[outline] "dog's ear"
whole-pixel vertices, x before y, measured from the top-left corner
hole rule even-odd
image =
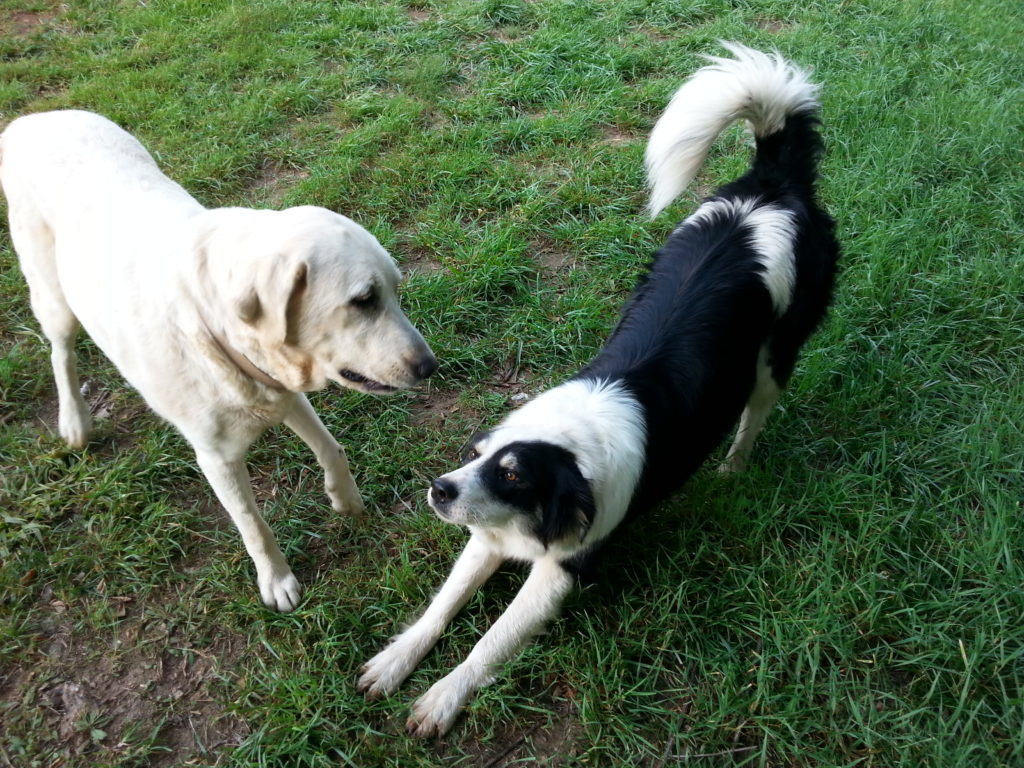
[[[309,278],[309,265],[304,259],[292,254],[264,250],[266,246],[259,239],[258,225],[269,212],[227,208],[206,211],[197,223],[194,245],[197,267],[202,279],[214,286],[232,313],[246,324],[257,326],[268,344],[294,344],[298,337],[302,298],[306,292]]]
[[[234,306],[237,316],[244,322],[248,324],[253,324],[258,321],[262,313],[262,308],[256,288],[252,285],[238,297],[234,300]]]
[[[284,343],[295,346],[298,340],[298,330],[302,299],[306,291],[308,283],[308,264],[302,260],[292,271],[290,278],[290,288],[284,307]]]
[[[297,344],[302,299],[306,291],[308,283],[308,265],[304,260],[290,266],[284,265],[285,257],[275,257],[270,264],[257,264],[255,279],[234,299],[234,310],[240,319],[250,325],[259,324],[272,342],[293,345]]]
[[[575,531],[580,541],[584,539],[596,516],[596,506],[590,484],[582,475],[574,458],[570,455],[559,461],[551,468],[552,480],[550,491],[541,511],[541,517],[536,533],[545,547]]]

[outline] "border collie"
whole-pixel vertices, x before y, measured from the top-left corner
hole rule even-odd
[[[468,527],[472,535],[449,577],[423,616],[366,664],[358,686],[370,696],[393,692],[426,654],[461,607],[506,558],[532,563],[529,576],[513,601],[462,663],[415,702],[406,730],[418,736],[444,735],[473,692],[490,681],[508,659],[556,613],[580,572],[625,515],[647,509],[681,486],[740,421],[723,469],[739,469],[794,368],[799,349],[821,321],[830,301],[839,252],[832,221],[815,200],[816,171],[823,144],[818,132],[816,89],[805,73],[782,59],[735,44],[724,44],[734,58],[714,58],[679,89],[651,133],[646,155],[652,219],[674,200],[695,176],[715,138],[734,120],[747,119],[757,141],[751,170],[720,189],[674,230],[622,312],[620,323],[595,359],[568,382],[538,396],[488,432],[473,436],[462,467],[433,481],[427,502],[441,519]]]

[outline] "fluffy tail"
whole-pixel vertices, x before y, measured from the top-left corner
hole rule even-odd
[[[651,218],[655,217],[685,189],[701,167],[714,140],[733,121],[743,118],[749,121],[757,141],[759,162],[768,144],[776,154],[792,148],[792,141],[777,141],[776,135],[782,133],[793,116],[802,115],[801,132],[807,134],[813,146],[805,146],[799,161],[808,167],[790,169],[813,180],[820,141],[816,135],[817,86],[810,82],[806,73],[786,61],[776,52],[769,55],[736,43],[722,42],[734,58],[704,57],[713,62],[695,73],[676,93],[652,131],[646,151],[645,162],[651,195],[648,205]]]

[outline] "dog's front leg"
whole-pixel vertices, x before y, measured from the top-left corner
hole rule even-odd
[[[214,453],[197,450],[197,461],[219,500],[228,512],[240,533],[247,551],[256,566],[258,583],[263,601],[267,606],[279,611],[290,611],[297,606],[301,589],[276,541],[272,532],[258,512],[248,473],[242,460],[229,460]]]
[[[448,731],[464,705],[476,690],[492,681],[495,671],[548,622],[556,616],[563,600],[571,590],[574,581],[572,576],[555,560],[542,560],[535,563],[527,580],[508,608],[491,627],[463,663],[435,684],[415,702],[406,726],[408,733],[419,737],[440,736]]]
[[[337,512],[351,515],[357,517],[363,513],[364,507],[358,488],[350,472],[345,452],[326,428],[304,395],[295,394],[293,404],[283,422],[298,435],[311,449],[325,473],[325,489],[333,509]]]
[[[358,688],[370,697],[393,692],[401,684],[437,641],[447,625],[472,595],[496,570],[503,558],[474,535],[469,541],[455,564],[450,575],[426,611],[414,624],[392,639],[389,645],[364,665]]]

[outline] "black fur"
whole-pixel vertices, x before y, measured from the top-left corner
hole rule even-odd
[[[596,514],[596,507],[589,483],[583,478],[573,454],[564,448],[544,441],[517,441],[503,447],[480,466],[479,475],[490,494],[532,518],[534,533],[544,546],[573,533],[580,539],[584,537]],[[514,460],[512,468],[503,466],[501,462],[511,456]],[[505,477],[511,471],[517,478],[512,482]]]
[[[631,506],[631,513],[650,507],[681,486],[734,427],[754,387],[759,350],[767,344],[772,376],[781,387],[788,381],[801,346],[820,323],[831,300],[839,253],[833,221],[816,202],[814,186],[817,163],[822,147],[814,114],[802,113],[789,116],[782,131],[759,139],[752,168],[744,176],[720,188],[712,199],[756,198],[794,213],[796,279],[791,302],[784,314],[777,316],[745,229],[734,215],[724,215],[677,229],[662,247],[622,313],[621,320],[600,354],[574,378],[619,380],[643,407],[647,433],[645,467]],[[565,565],[575,571],[583,566],[575,560]]]
[[[490,430],[477,430],[469,439],[460,451],[462,465],[466,464],[475,459],[478,455],[476,445],[482,440],[490,434]]]
[[[806,112],[790,115],[781,131],[758,139],[753,166],[744,176],[720,188],[710,200],[754,201],[755,206],[768,205],[791,212],[795,275],[790,301],[782,315],[776,312],[744,213],[725,208],[677,228],[662,247],[623,310],[620,321],[600,353],[574,379],[615,381],[629,391],[642,408],[646,434],[644,466],[628,512],[644,511],[676,490],[691,476],[735,426],[754,389],[761,350],[766,349],[771,375],[781,388],[789,380],[801,346],[820,323],[831,300],[839,253],[833,222],[815,200],[815,173],[822,146],[815,115]],[[597,513],[592,492],[571,451],[546,441],[519,441],[506,445],[482,463],[478,471],[490,494],[531,517],[533,532],[544,547],[573,535],[582,542]],[[563,567],[578,575],[592,573],[593,559],[603,542],[595,541],[562,562]],[[476,446],[486,434],[477,434],[468,443],[464,461],[477,459]],[[501,462],[512,454],[515,479],[509,480]]]

